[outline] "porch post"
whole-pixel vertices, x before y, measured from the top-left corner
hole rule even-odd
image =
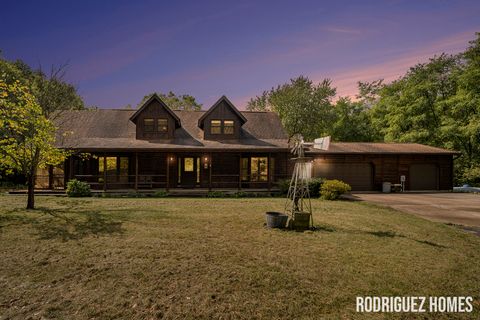
[[[242,153],[239,153],[239,177],[238,186],[238,190],[241,190],[242,176]]]
[[[69,179],[70,181],[73,177],[74,176],[73,173],[74,168],[73,167],[73,156],[70,156],[69,159],[69,172],[68,177],[69,175]]]
[[[135,191],[138,191],[138,152],[135,152],[135,186],[134,184]]]
[[[209,167],[209,191],[213,190],[212,189],[212,161],[213,163],[212,153],[210,153],[209,156],[210,160]]]
[[[49,189],[53,189],[53,167],[54,166],[50,165],[48,167],[48,187]]]
[[[106,191],[107,189],[107,159],[106,154],[104,154],[103,161],[103,191]]]
[[[170,168],[170,158],[168,154],[167,153],[166,166],[166,190],[168,193],[169,189],[169,184]]]
[[[271,153],[268,154],[267,166],[268,182],[268,191],[272,190],[271,189]]]

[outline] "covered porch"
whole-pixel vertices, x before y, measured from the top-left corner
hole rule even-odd
[[[220,152],[114,152],[90,153],[87,157],[73,156],[67,159],[64,164],[64,176],[63,187],[70,179],[76,179],[89,183],[91,189],[100,191],[129,190],[142,191],[159,189],[168,190],[192,189],[201,190],[238,190],[247,189],[270,190],[276,186],[278,181],[289,177],[291,171],[288,152]]]

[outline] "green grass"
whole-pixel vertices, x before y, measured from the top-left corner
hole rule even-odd
[[[284,199],[150,199],[37,197],[38,210],[28,212],[24,210],[25,200],[24,196],[0,196],[0,319],[17,318],[99,319],[202,318],[246,319],[261,318],[309,319],[330,318],[384,318],[385,314],[355,314],[355,297],[376,295],[387,296],[475,296],[474,314],[465,315],[439,314],[388,314],[394,318],[448,318],[452,316],[475,318],[480,317],[480,238],[450,226],[432,222],[404,213],[363,203],[313,201],[314,219],[319,231],[297,232],[265,229],[263,212],[283,209]]]

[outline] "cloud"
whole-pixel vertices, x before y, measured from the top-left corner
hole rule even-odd
[[[468,45],[468,41],[472,40],[475,31],[469,31],[446,37],[442,39],[434,41],[421,48],[408,51],[393,57],[393,58],[383,62],[350,69],[345,69],[329,74],[327,77],[333,80],[333,85],[337,87],[337,95],[354,97],[358,92],[357,85],[358,81],[370,81],[380,79],[384,79],[386,83],[392,81],[403,75],[411,67],[419,63],[426,62],[435,55],[443,53],[457,53],[464,50]],[[322,81],[324,74],[318,75],[311,76],[314,81]]]

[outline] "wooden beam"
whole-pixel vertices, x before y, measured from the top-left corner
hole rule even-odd
[[[267,168],[268,184],[268,191],[272,190],[271,189],[271,171],[270,173],[271,165],[271,153],[268,153],[267,164]]]
[[[48,167],[48,187],[49,189],[53,189],[53,167],[54,166],[50,165]]]
[[[139,172],[138,167],[138,152],[135,152],[135,183],[134,187],[137,192],[138,190],[138,170]]]
[[[169,189],[169,182],[170,178],[169,180],[170,172],[170,158],[168,154],[167,153],[166,166],[166,190],[168,193]]]
[[[103,184],[103,191],[106,191],[107,189],[107,159],[106,154],[104,154],[103,161],[103,179],[104,183]]]
[[[213,163],[212,153],[210,153],[209,156],[209,191],[213,190],[212,189],[212,161]]]
[[[241,190],[242,178],[242,153],[239,153],[239,177],[238,190]]]

